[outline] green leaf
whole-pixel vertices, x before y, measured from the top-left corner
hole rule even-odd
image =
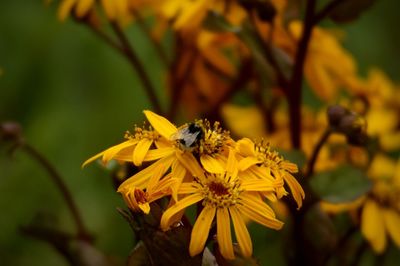
[[[346,165],[331,171],[327,171],[314,175],[310,181],[311,188],[324,200],[333,203],[343,203],[350,202],[356,199],[370,190],[372,186],[371,182],[361,170],[350,165]]]
[[[376,0],[342,0],[329,14],[330,18],[337,23],[347,23],[352,21],[356,19],[365,11],[372,6],[375,1]]]
[[[299,169],[303,168],[307,160],[306,156],[303,151],[299,150],[285,150],[277,149],[280,155],[281,154],[284,158],[284,159],[296,164],[297,165]]]

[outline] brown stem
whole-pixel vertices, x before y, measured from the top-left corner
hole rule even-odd
[[[21,147],[24,151],[38,162],[48,173],[50,177],[55,184],[59,190],[67,205],[70,211],[77,228],[78,232],[78,236],[79,238],[88,242],[92,242],[93,237],[91,235],[84,225],[83,221],[76,204],[71,193],[66,185],[63,181],[60,175],[49,161],[33,147],[27,143],[23,143]]]
[[[308,160],[307,172],[305,176],[306,178],[310,178],[310,177],[314,172],[314,167],[320,151],[323,146],[328,139],[332,132],[328,127],[324,132],[322,136],[320,138],[314,149],[309,161]]]
[[[289,88],[287,90],[287,94],[289,106],[290,127],[291,137],[292,146],[297,149],[301,148],[301,103],[302,93],[303,71],[305,61],[309,43],[312,34],[313,24],[313,20],[316,4],[316,0],[309,0],[306,5],[305,18],[304,22],[302,35],[300,40],[298,46],[296,54],[292,77],[289,84]]]
[[[330,14],[329,13],[333,11],[340,3],[344,2],[344,0],[333,0],[330,2],[314,16],[313,23],[315,25],[317,24]]]
[[[162,113],[161,106],[158,99],[156,95],[155,89],[152,84],[149,77],[144,68],[138,57],[132,47],[128,39],[123,31],[117,23],[111,23],[111,26],[121,44],[119,51],[126,56],[128,60],[138,75],[141,81],[149,99],[152,104],[156,113]]]

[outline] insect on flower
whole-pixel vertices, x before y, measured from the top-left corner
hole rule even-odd
[[[195,147],[196,147],[199,142],[204,136],[204,132],[203,128],[199,125],[195,123],[188,123],[181,128],[174,134],[171,136],[171,140],[174,140],[178,142],[180,146],[183,150],[190,150]]]

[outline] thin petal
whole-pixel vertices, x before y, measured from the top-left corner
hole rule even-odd
[[[93,5],[94,4],[94,0],[81,0],[77,2],[76,13],[77,17],[81,17],[85,16],[90,9]]]
[[[178,190],[181,184],[182,183],[187,171],[186,170],[179,161],[180,160],[176,160],[172,165],[172,168],[171,173],[173,177],[177,179],[177,181],[173,187],[172,189],[173,191],[172,196],[175,201],[179,200],[178,199]]]
[[[248,169],[250,167],[257,164],[261,163],[261,161],[254,157],[245,157],[244,159],[240,160],[239,165],[239,169],[240,171],[244,171]]]
[[[169,140],[171,136],[177,132],[177,128],[170,122],[165,118],[154,113],[148,110],[145,110],[144,113],[146,117],[152,126],[158,133],[164,137]]]
[[[236,177],[238,173],[238,163],[236,158],[235,157],[235,152],[234,150],[230,148],[229,151],[228,159],[226,165],[226,170],[230,175],[232,178],[236,178]]]
[[[218,160],[209,155],[201,155],[200,160],[205,170],[206,170],[210,173],[222,173],[225,171],[223,167],[219,162]]]
[[[76,3],[77,0],[65,0],[63,1],[62,1],[59,7],[58,12],[58,17],[60,21],[64,21],[69,15],[73,7]]]
[[[196,182],[191,182],[189,183],[182,183],[179,188],[178,193],[181,194],[190,194],[194,193],[200,189],[201,189],[201,186]]]
[[[190,243],[189,248],[189,252],[192,257],[200,253],[204,250],[205,243],[208,237],[210,228],[216,212],[216,208],[211,206],[206,206],[201,212],[199,216],[197,217],[196,221],[192,230]]]
[[[175,158],[171,156],[162,159],[153,164],[132,176],[126,180],[119,186],[118,191],[119,192],[125,189],[125,187],[133,186],[142,189],[146,188],[146,186],[149,180],[154,173],[155,170],[161,165],[163,168],[164,173],[168,170],[172,163]]]
[[[255,194],[245,193],[240,198],[243,205],[247,206],[255,211],[255,212],[267,215],[270,217],[275,218],[275,214],[272,208],[268,206],[265,202],[263,202],[259,195]]]
[[[103,156],[104,152],[105,151],[101,152],[93,156],[84,162],[81,167],[83,168],[84,167],[88,164],[98,159]]]
[[[107,163],[109,161],[114,158],[115,155],[121,151],[121,150],[131,146],[133,146],[137,144],[137,140],[129,140],[114,146],[104,151],[103,159],[103,163]]]
[[[295,200],[299,209],[302,205],[302,201],[305,197],[305,194],[303,189],[296,179],[290,174],[288,173],[284,175],[283,176],[283,177],[285,181],[288,185]]]
[[[361,222],[361,230],[364,236],[368,241],[371,245],[375,252],[379,253],[383,252],[386,246],[386,241],[385,228],[381,210],[380,210],[378,205],[372,200],[367,200],[364,205],[362,213]]]
[[[398,247],[400,247],[400,215],[395,211],[391,209],[386,208],[384,209],[383,210],[383,215],[385,223],[386,228],[390,236],[394,242],[397,246]]]
[[[133,152],[132,160],[135,166],[141,166],[143,161],[153,142],[152,140],[145,138],[138,142],[136,147],[134,151]]]
[[[244,190],[249,191],[274,191],[275,189],[275,185],[274,187],[273,183],[266,181],[268,180],[255,179],[257,180],[252,179],[254,180],[246,180],[242,181],[241,186]]]
[[[232,219],[236,237],[240,248],[244,257],[249,257],[252,255],[252,244],[250,236],[245,223],[240,213],[237,209],[236,207],[231,207],[229,208],[230,214]]]
[[[276,230],[280,230],[282,227],[284,223],[269,215],[268,214],[269,209],[267,208],[271,208],[265,203],[262,204],[265,206],[267,206],[263,212],[258,212],[247,205],[238,206],[238,208],[242,214],[244,214],[248,218],[262,225]]]
[[[148,214],[150,211],[150,206],[148,202],[144,202],[146,203],[140,203],[138,204],[139,208],[144,212],[142,213]]]
[[[255,146],[253,142],[249,139],[248,138],[244,138],[238,141],[237,142],[237,149],[240,154],[246,157],[250,157],[255,156]]]
[[[143,161],[151,161],[156,160],[161,158],[166,157],[172,154],[175,150],[173,147],[164,147],[166,148],[161,148],[150,150],[146,153],[146,156],[145,156]]]
[[[225,208],[218,208],[217,211],[217,238],[220,251],[224,258],[231,259],[235,259],[234,254],[231,235],[231,229],[229,213],[227,209]]]
[[[163,230],[168,230],[169,227],[171,223],[171,218],[180,211],[193,204],[203,199],[202,195],[198,193],[197,193],[186,197],[181,200],[177,202],[165,211],[162,216],[161,220],[160,225]]]
[[[178,159],[187,170],[192,173],[193,176],[203,179],[205,178],[203,169],[201,168],[198,162],[195,157],[191,153],[187,152],[181,153],[178,151],[176,152],[176,156]]]
[[[157,184],[158,182],[166,171],[164,165],[159,164],[158,166],[154,171],[148,182],[147,187],[147,192],[151,194],[154,188]]]

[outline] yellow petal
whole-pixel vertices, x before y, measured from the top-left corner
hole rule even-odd
[[[234,150],[230,148],[229,151],[228,159],[226,165],[226,170],[230,175],[231,177],[235,179],[238,173],[238,163],[236,158],[235,157],[235,152]]]
[[[166,229],[167,231],[173,221],[170,219],[174,217],[175,213],[176,214],[187,207],[203,199],[202,195],[198,193],[197,193],[186,197],[181,200],[177,202],[165,211],[162,216],[160,224],[161,229],[165,231]]]
[[[217,211],[217,239],[220,251],[224,258],[229,259],[235,259],[234,254],[231,235],[231,228],[229,214],[228,210],[225,208],[218,208]]]
[[[76,13],[77,17],[81,17],[80,18],[86,15],[93,5],[94,4],[94,0],[81,0],[77,2]]]
[[[135,166],[141,166],[143,161],[153,142],[152,140],[145,138],[138,142],[133,154],[132,160]]]
[[[273,191],[275,190],[275,186],[272,183],[265,180],[259,180],[261,179],[256,180],[252,179],[250,180],[243,180],[241,184],[241,187],[246,191]]]
[[[223,167],[219,162],[218,160],[213,157],[209,155],[201,155],[200,158],[200,160],[205,170],[206,170],[210,173],[222,173],[225,171]]]
[[[178,190],[181,184],[182,183],[187,171],[186,170],[179,161],[180,160],[176,160],[172,165],[171,173],[173,177],[177,179],[177,181],[173,187],[172,188],[173,191],[172,196],[175,201],[179,200],[178,199],[177,197],[178,195]]]
[[[150,206],[148,202],[144,202],[146,203],[140,203],[138,204],[139,208],[144,212],[142,213],[148,214],[150,211]]]
[[[383,217],[385,222],[385,226],[389,235],[397,246],[398,247],[400,247],[400,215],[395,211],[391,209],[387,208],[383,209]]]
[[[198,25],[207,12],[206,5],[207,7],[208,0],[197,0],[199,1],[194,1],[188,2],[187,6],[184,7],[186,8],[182,8],[181,13],[178,17],[173,26],[177,29],[190,27],[192,25]]]
[[[177,128],[170,122],[167,119],[148,110],[145,110],[144,113],[149,122],[152,126],[158,133],[164,137],[169,140],[173,134],[177,133]]]
[[[145,157],[143,161],[150,161],[157,160],[161,158],[166,157],[170,155],[175,152],[175,149],[172,147],[164,147],[166,148],[161,148],[150,150],[147,152]]]
[[[239,169],[240,171],[244,171],[248,169],[250,167],[257,164],[261,163],[261,161],[254,157],[245,157],[244,159],[240,160],[239,165]]]
[[[238,205],[238,209],[246,216],[250,219],[262,225],[276,230],[280,230],[283,226],[283,222],[280,221],[275,218],[275,213],[272,217],[269,213],[273,210],[267,204],[260,200],[257,204],[257,208],[253,209],[254,205],[250,204],[248,204]]]
[[[157,184],[158,182],[166,171],[165,170],[163,165],[159,164],[154,170],[154,171],[148,182],[147,187],[147,192],[151,194],[154,188]]]
[[[204,179],[204,172],[202,168],[200,166],[198,162],[195,157],[190,153],[188,152],[180,153],[178,150],[175,154],[178,159],[187,170],[192,173],[192,175],[201,179]]]
[[[246,157],[249,156],[255,156],[255,150],[254,152],[255,147],[253,142],[249,139],[248,138],[244,138],[238,141],[237,142],[237,146],[238,152],[242,155]]]
[[[121,150],[131,146],[133,146],[137,144],[137,140],[129,140],[114,146],[104,151],[103,160],[103,162],[104,164],[113,159],[115,155],[121,151]]]
[[[204,250],[204,246],[209,234],[210,227],[215,215],[216,208],[211,206],[206,206],[201,212],[197,218],[191,233],[191,238],[190,242],[189,249],[190,256],[194,256],[200,253]]]
[[[166,157],[158,161],[139,172],[134,175],[130,177],[121,184],[118,189],[118,192],[123,191],[126,187],[133,186],[142,189],[146,188],[146,186],[149,180],[159,166],[161,166],[164,174],[169,168],[175,159],[174,156],[169,156],[171,157]]]
[[[82,168],[86,166],[88,164],[98,159],[102,156],[103,156],[104,152],[105,151],[101,152],[93,156],[87,160],[82,164]]]
[[[237,208],[234,206],[229,208],[230,214],[232,219],[236,237],[243,256],[246,257],[250,257],[252,254],[252,244],[250,236],[245,223],[240,213]]]
[[[114,1],[106,0],[101,0],[102,5],[107,17],[111,20],[114,20],[116,17],[116,9],[114,3]]]
[[[69,15],[73,7],[76,3],[77,0],[64,0],[60,5],[58,11],[58,17],[60,21],[64,21]]]
[[[290,174],[288,173],[286,173],[283,177],[285,181],[288,185],[295,200],[299,209],[302,205],[302,201],[305,197],[305,194],[303,189],[296,179]]]
[[[386,246],[386,241],[385,228],[381,210],[380,210],[378,205],[372,200],[367,200],[364,205],[362,213],[361,222],[361,230],[364,236],[368,241],[371,245],[375,252],[379,253],[383,252]]]
[[[254,209],[254,211],[258,213],[262,213],[269,216],[270,217],[275,218],[275,214],[271,207],[264,203],[261,199],[257,194],[243,193],[242,197],[240,198],[243,205],[247,206],[250,208]]]

